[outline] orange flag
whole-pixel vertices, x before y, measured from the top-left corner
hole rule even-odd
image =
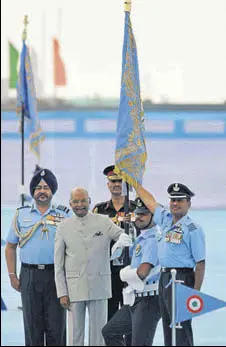
[[[57,86],[62,86],[66,85],[66,77],[65,68],[64,64],[60,55],[60,48],[59,41],[55,38],[53,38],[53,52],[54,74],[54,85]]]

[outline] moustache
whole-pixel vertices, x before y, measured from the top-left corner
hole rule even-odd
[[[79,208],[80,207],[74,208],[78,211],[87,210],[90,208],[87,206],[83,206],[85,207]]]
[[[44,194],[45,193],[42,193],[38,194],[37,198],[39,198],[43,196],[47,198],[48,198],[48,195]]]

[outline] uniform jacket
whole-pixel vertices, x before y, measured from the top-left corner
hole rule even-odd
[[[17,209],[7,238],[7,242],[20,245],[20,260],[22,263],[35,264],[53,264],[54,260],[54,242],[57,225],[61,223],[65,219],[71,216],[72,212],[66,207],[60,205],[56,207],[53,203],[44,214],[41,214],[35,203],[30,206],[24,206]]]
[[[55,250],[54,254],[55,270],[55,278],[58,297],[69,295],[70,301],[78,301],[106,299],[111,297],[111,283],[110,254],[109,249],[111,240],[117,240],[123,231],[120,227],[117,226],[106,216],[95,214],[89,212],[85,217],[78,217],[74,215],[61,223],[57,228],[55,240]]]

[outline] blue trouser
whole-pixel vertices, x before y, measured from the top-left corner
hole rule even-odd
[[[159,298],[160,308],[162,319],[164,336],[164,340],[165,346],[172,346],[172,329],[170,328],[171,320],[171,311],[172,307],[171,302],[172,302],[171,295],[171,286],[165,288],[169,282],[171,278],[171,272],[162,272],[161,275],[159,285]],[[176,346],[194,346],[192,328],[191,324],[191,320],[188,320],[181,323],[182,329],[176,329]],[[189,272],[184,272],[177,269],[176,279],[184,281],[184,284],[190,287],[194,287],[194,273],[192,270]]]
[[[157,325],[160,319],[160,314],[158,297],[156,294],[155,296],[143,297],[136,298],[134,305],[132,307],[125,305],[113,316],[107,324],[103,327],[102,332],[107,346],[125,346],[123,338],[124,335],[128,335],[132,333],[132,346],[148,346],[152,345]]]
[[[61,306],[57,297],[54,276],[54,271],[53,267],[49,269],[41,270],[34,268],[24,267],[22,264],[20,278],[23,313],[25,336],[25,346],[66,346],[66,311]]]

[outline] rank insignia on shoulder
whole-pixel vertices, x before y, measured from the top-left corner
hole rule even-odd
[[[96,214],[98,213],[98,207],[96,206],[93,210],[92,212]]]
[[[61,205],[59,205],[55,208],[57,209],[66,212],[64,213],[69,213],[70,209],[68,207]]]
[[[27,205],[26,206],[22,206],[17,208],[17,210],[23,209],[26,208],[31,208],[31,206]]]
[[[192,231],[196,230],[197,228],[194,223],[192,223],[188,225],[188,228],[189,232]]]

